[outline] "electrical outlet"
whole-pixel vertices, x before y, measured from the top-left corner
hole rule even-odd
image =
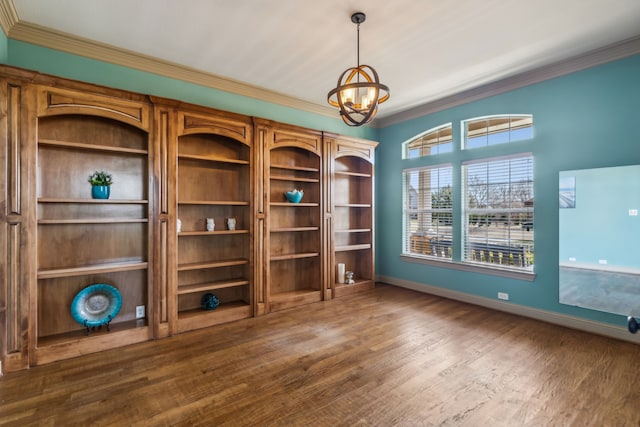
[[[599,264],[604,265],[606,265],[608,263],[606,259],[600,259],[599,262]]]
[[[576,258],[574,257],[569,257],[569,261],[574,262],[576,261]]]
[[[509,294],[507,293],[502,292],[498,292],[498,299],[505,300],[509,300]]]
[[[136,319],[144,318],[145,316],[145,306],[143,305],[139,306],[136,306]]]
[[[638,216],[638,210],[636,209],[629,209],[629,216]]]

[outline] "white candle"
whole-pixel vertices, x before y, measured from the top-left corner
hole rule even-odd
[[[342,283],[341,284],[345,283],[345,270],[346,272],[345,264],[343,263],[338,263],[337,266],[338,279],[338,283]]]

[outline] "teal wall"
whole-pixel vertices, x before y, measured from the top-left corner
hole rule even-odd
[[[376,266],[377,274],[497,300],[497,292],[508,292],[512,303],[608,323],[625,324],[626,320],[619,316],[558,304],[559,221],[558,184],[560,171],[625,165],[640,164],[640,55],[631,57],[446,110],[381,129],[379,136],[380,144],[376,154]],[[468,158],[494,156],[525,151],[533,153],[535,172],[535,281],[526,281],[401,261],[402,243],[402,169],[408,167],[449,162],[455,167]],[[461,120],[486,114],[533,113],[535,136],[533,140],[495,146],[420,159],[402,160],[401,146],[403,142],[428,129],[446,122],[454,122],[454,138],[459,145]]]
[[[150,95],[155,95],[251,116],[259,117],[319,130],[329,131],[369,139],[375,139],[376,130],[368,127],[354,128],[345,125],[336,112],[335,118],[302,111],[263,101],[165,77],[158,75],[62,52],[14,40],[8,39],[8,51],[5,55],[6,59],[0,58],[5,63],[12,66],[33,70],[48,74]]]
[[[600,260],[606,260],[609,267],[631,267],[640,268],[640,252],[637,246],[640,241],[640,216],[629,216],[629,209],[640,210],[640,166],[622,166],[618,167],[590,169],[561,172],[560,176],[569,176],[575,178],[576,208],[559,209],[559,261],[564,263],[592,264],[598,267]]]
[[[347,127],[336,115],[335,119],[213,89],[25,43],[9,39],[3,33],[0,37],[0,62],[53,75],[159,96],[316,129],[324,130],[381,141],[376,154],[376,268],[377,274],[495,299],[498,291],[508,292],[513,303],[605,322],[619,324],[625,320],[619,316],[558,304],[558,179],[560,171],[624,165],[640,164],[640,106],[640,56],[636,56],[502,94],[381,129]],[[536,278],[532,282],[404,262],[400,258],[402,238],[402,191],[401,178],[403,168],[434,163],[450,162],[456,165],[474,156],[487,157],[523,151],[534,152],[536,178],[535,191],[535,214]],[[506,113],[532,113],[535,121],[535,139],[514,145],[506,145],[444,155],[436,159],[401,160],[401,143],[428,129],[446,122],[454,122],[454,138],[460,142],[459,122],[464,119],[480,116]]]
[[[8,40],[6,36],[3,31],[0,30],[0,63],[7,63],[8,61]]]

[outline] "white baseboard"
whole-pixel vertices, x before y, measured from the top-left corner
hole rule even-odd
[[[473,295],[448,289],[381,275],[377,275],[376,281],[421,292],[476,305],[554,324],[565,327],[592,333],[630,342],[640,344],[640,334],[635,335],[630,333],[625,325],[618,326],[589,320],[567,315],[534,308],[503,301]]]

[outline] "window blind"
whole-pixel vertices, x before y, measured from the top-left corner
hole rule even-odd
[[[453,200],[452,177],[452,165],[440,165],[436,166],[404,170],[404,235],[403,252],[407,254],[452,259],[452,208]]]
[[[486,264],[496,267],[519,270],[523,269],[532,270],[534,261],[534,188],[533,157],[531,152],[514,156],[462,163],[463,193],[463,249],[462,260],[468,262]]]

